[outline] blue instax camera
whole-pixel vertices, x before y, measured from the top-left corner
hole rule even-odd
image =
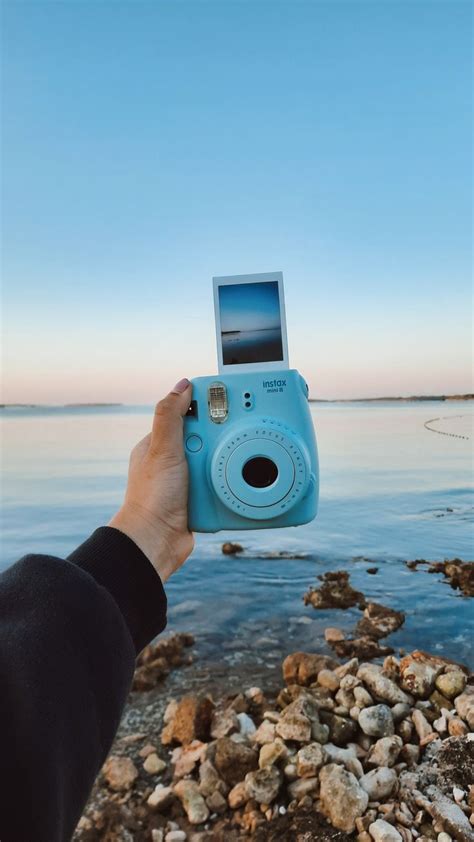
[[[210,532],[295,526],[309,522],[316,517],[319,492],[319,475],[316,439],[308,401],[308,388],[302,376],[294,369],[289,369],[282,273],[276,273],[213,278],[219,367],[219,375],[193,378],[192,402],[184,421],[185,450],[189,468],[188,520],[191,531]]]

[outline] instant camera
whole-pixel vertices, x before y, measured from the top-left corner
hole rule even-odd
[[[318,455],[314,429],[308,402],[308,386],[297,370],[289,368],[282,272],[213,278],[219,375],[193,378],[192,402],[184,421],[184,441],[189,470],[189,529],[199,532],[216,532],[222,530],[244,530],[295,526],[309,522],[316,517],[319,491]]]

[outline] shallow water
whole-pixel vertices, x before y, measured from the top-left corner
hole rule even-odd
[[[352,584],[370,598],[407,611],[406,624],[388,640],[397,648],[425,648],[473,664],[474,603],[449,587],[438,574],[408,571],[403,561],[412,558],[473,558],[472,432],[473,404],[460,402],[362,403],[312,404],[320,454],[321,492],[319,516],[313,523],[296,528],[198,536],[194,555],[168,584],[169,630],[191,630],[197,635],[201,657],[221,657],[233,665],[250,656],[257,662],[273,663],[285,653],[303,647],[310,651],[323,648],[323,629],[328,625],[353,628],[360,611],[318,611],[302,605],[302,594],[325,570],[350,569]],[[3,410],[0,423],[3,448],[3,535],[0,568],[29,551],[66,555],[97,526],[106,522],[119,504],[124,490],[129,449],[148,430],[151,410],[145,407],[84,408]],[[227,539],[240,541],[246,549],[243,557],[223,557],[220,544]],[[282,550],[307,554],[303,559],[270,559],[257,556]],[[366,568],[375,565],[380,569],[376,575],[367,575]]]

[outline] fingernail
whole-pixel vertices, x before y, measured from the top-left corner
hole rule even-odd
[[[190,382],[187,378],[183,378],[176,384],[172,390],[172,392],[177,393],[179,394],[184,392],[190,384]]]

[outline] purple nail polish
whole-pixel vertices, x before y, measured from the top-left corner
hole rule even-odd
[[[181,393],[183,393],[190,384],[190,382],[187,378],[183,378],[176,384],[172,390],[172,392],[180,394]]]

